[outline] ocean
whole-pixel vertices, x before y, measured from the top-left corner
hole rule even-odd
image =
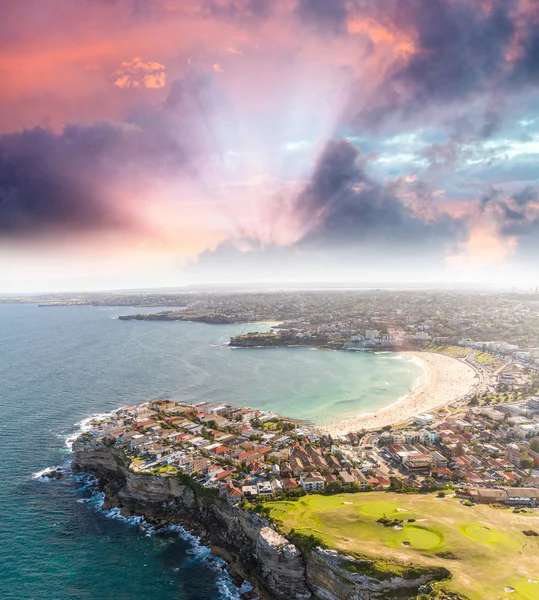
[[[70,462],[66,441],[77,428],[75,424],[91,415],[157,397],[194,401],[220,401],[264,409],[321,424],[379,409],[408,392],[419,373],[419,366],[397,354],[367,354],[319,351],[303,348],[241,349],[226,346],[229,337],[241,331],[266,330],[268,325],[210,325],[194,323],[119,321],[116,316],[140,309],[84,307],[39,308],[35,305],[0,305],[0,599],[5,600],[108,600],[216,600],[240,598],[219,560],[184,532],[169,531],[152,534],[136,524],[98,510],[100,499],[82,478],[65,477],[58,481],[45,481],[32,476],[45,468]]]

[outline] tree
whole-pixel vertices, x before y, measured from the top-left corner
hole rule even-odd
[[[340,493],[342,490],[343,485],[339,482],[332,482],[327,485],[326,485],[324,489],[324,493],[329,495],[330,494]]]
[[[534,462],[532,458],[525,458],[520,461],[520,467],[523,469],[532,469],[534,466]]]
[[[539,452],[539,438],[536,438],[532,440],[530,444],[530,449],[535,452]]]
[[[458,442],[455,448],[454,452],[454,456],[457,457],[461,457],[465,455],[465,450],[463,444],[460,442]]]

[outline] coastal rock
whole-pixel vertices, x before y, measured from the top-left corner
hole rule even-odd
[[[416,596],[420,587],[433,580],[433,573],[427,573],[413,577],[406,577],[390,576],[377,578],[368,574],[370,569],[365,569],[366,573],[361,573],[362,566],[370,566],[373,562],[366,560],[358,560],[351,557],[344,556],[340,553],[332,550],[317,548],[311,552],[307,565],[307,577],[309,584],[317,599],[324,600],[373,600],[378,599],[391,600],[399,598],[410,598]]]
[[[271,528],[269,522],[260,516],[231,506],[225,501],[215,496],[202,494],[178,478],[134,473],[129,470],[128,461],[120,450],[100,445],[89,436],[81,436],[73,445],[75,456],[72,466],[74,472],[88,472],[97,478],[105,494],[105,504],[117,501],[133,514],[144,515],[146,520],[157,524],[180,523],[192,532],[205,534],[214,553],[227,561],[233,574],[252,583],[256,595],[266,600],[308,600],[313,596],[307,585],[305,563],[301,552]]]

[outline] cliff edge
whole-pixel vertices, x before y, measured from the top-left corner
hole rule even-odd
[[[210,545],[214,553],[226,560],[233,576],[248,580],[253,584],[255,592],[264,600],[352,600],[399,599],[416,597],[419,588],[430,581],[447,577],[449,573],[418,572],[413,577],[378,577],[375,569],[363,567],[372,565],[371,561],[353,559],[334,551],[319,548],[303,552],[275,529],[269,521],[254,513],[230,505],[224,500],[186,478],[133,473],[129,467],[129,461],[122,450],[84,433],[73,444],[74,458],[72,466],[74,472],[86,472],[96,477],[105,496],[105,507],[118,507],[128,514],[142,515],[148,521],[159,525],[180,524],[199,536],[203,543]]]

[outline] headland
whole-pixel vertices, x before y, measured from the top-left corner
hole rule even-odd
[[[482,599],[483,588],[495,595],[505,590],[534,591],[539,577],[533,553],[539,549],[536,507],[539,502],[539,489],[518,486],[525,474],[515,467],[511,485],[492,487],[454,484],[469,479],[468,462],[455,460],[455,446],[473,438],[455,435],[459,428],[482,432],[486,425],[477,422],[478,414],[462,408],[453,419],[444,416],[433,423],[371,434],[351,434],[337,436],[261,411],[211,403],[190,404],[166,400],[156,400],[136,406],[128,406],[86,422],[86,430],[74,441],[72,470],[95,475],[105,496],[103,509],[117,509],[125,516],[139,515],[157,527],[180,524],[200,537],[219,556],[226,560],[236,581],[250,580],[257,595],[264,600],[435,599]],[[490,477],[495,469],[507,474],[510,463],[484,454],[489,444],[475,447],[474,463],[485,462]],[[500,558],[505,566],[492,567],[493,555]],[[518,556],[518,566],[512,566],[510,558]],[[496,503],[497,510],[485,505]],[[494,422],[490,437],[496,433]]]

